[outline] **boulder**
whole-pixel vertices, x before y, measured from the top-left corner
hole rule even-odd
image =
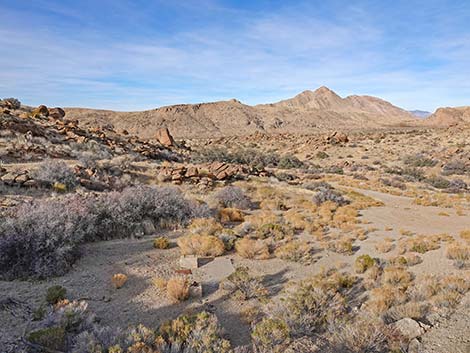
[[[156,133],[156,139],[164,146],[168,147],[175,146],[175,142],[172,136],[167,128],[160,128]]]
[[[58,120],[59,120],[66,116],[64,115],[66,114],[64,110],[62,108],[57,107],[49,109],[49,117],[51,117]]]
[[[394,325],[394,326],[401,334],[402,335],[409,340],[413,340],[413,339],[418,337],[425,333],[425,329],[416,321],[410,318],[404,318],[392,324]]]
[[[40,105],[32,111],[31,115],[34,117],[42,116],[46,116],[46,118],[49,114],[49,109],[44,105]]]
[[[179,260],[180,267],[187,269],[196,269],[199,267],[199,263],[198,258],[196,255],[184,255],[180,257],[180,262]]]

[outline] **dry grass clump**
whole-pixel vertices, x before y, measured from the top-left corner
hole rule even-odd
[[[418,236],[413,238],[402,240],[399,245],[400,253],[410,252],[414,252],[422,254],[427,252],[433,250],[439,249],[440,245],[439,242],[441,238],[438,234],[438,236]]]
[[[390,252],[394,247],[394,242],[387,239],[375,245],[376,250],[380,252],[381,253],[385,253]]]
[[[286,211],[283,216],[286,222],[296,230],[305,230],[311,228],[312,222],[312,217],[296,209],[291,209],[287,211]]]
[[[290,241],[278,247],[274,252],[275,256],[284,260],[303,263],[304,264],[308,264],[312,262],[313,246],[305,241],[297,240],[293,240],[295,241]]]
[[[167,286],[167,280],[161,277],[157,277],[152,279],[152,284],[161,291],[166,290]]]
[[[333,216],[332,223],[336,228],[345,229],[350,229],[354,228],[354,224],[359,223],[357,218],[359,215],[357,209],[351,206],[343,206],[337,208]]]
[[[244,220],[244,214],[241,210],[234,208],[225,208],[218,211],[218,218],[222,223],[237,222],[243,222]]]
[[[265,241],[258,239],[242,238],[235,243],[235,249],[238,254],[242,257],[250,259],[264,260],[270,258],[270,254],[269,247]]]
[[[160,236],[160,237],[155,238],[153,241],[153,247],[157,249],[168,249],[170,245],[169,240],[165,237]]]
[[[403,255],[402,255],[392,258],[390,261],[391,264],[401,266],[413,266],[418,264],[422,262],[423,261],[421,257],[418,254],[414,253],[408,253]]]
[[[245,221],[248,222],[254,226],[252,227],[259,227],[265,224],[275,224],[280,222],[281,217],[270,211],[266,211],[264,210],[262,211],[252,215],[245,216]]]
[[[191,234],[178,238],[177,244],[180,248],[182,255],[188,255],[209,256],[214,257],[222,255],[225,251],[225,247],[223,241],[216,237],[211,235],[203,235]]]
[[[385,285],[385,286],[374,288],[370,291],[369,298],[367,302],[367,308],[371,311],[376,314],[382,314],[393,306],[399,304],[405,303],[407,299],[405,293],[399,288],[389,285]]]
[[[115,288],[118,289],[124,286],[125,283],[127,282],[128,278],[125,274],[119,273],[113,275],[111,280]]]
[[[188,227],[189,232],[193,234],[204,235],[212,235],[214,236],[218,234],[223,231],[223,226],[214,219],[212,218],[197,218],[193,219]]]
[[[369,268],[373,267],[376,263],[375,259],[374,259],[370,256],[366,254],[365,254],[356,258],[354,265],[355,272],[358,273],[362,273],[366,272]]]
[[[413,280],[413,276],[410,272],[403,268],[398,266],[388,266],[390,267],[385,267],[382,276],[382,283],[385,285],[390,285],[402,288],[406,288],[410,285]]]
[[[248,267],[237,267],[235,271],[230,275],[221,283],[221,287],[225,290],[229,291],[238,299],[242,300],[246,300],[254,298],[264,298],[267,294],[267,289],[263,285],[260,279],[252,276],[249,272]]]
[[[287,224],[275,223],[268,223],[264,224],[257,229],[254,235],[260,239],[264,239],[271,238],[275,240],[280,240],[288,238],[292,238],[294,234],[294,229]]]
[[[329,242],[328,244],[328,248],[333,251],[342,254],[352,255],[353,253],[353,240],[350,238],[342,238],[340,239],[334,240]]]
[[[446,258],[453,260],[456,267],[462,268],[467,267],[470,262],[470,246],[462,243],[455,242],[448,245],[446,249]]]
[[[180,302],[185,300],[189,298],[190,291],[190,287],[189,282],[186,278],[182,277],[173,277],[168,280],[166,288],[169,299],[175,302]]]
[[[461,234],[459,234],[462,239],[466,241],[470,242],[470,230],[464,230],[459,233]]]

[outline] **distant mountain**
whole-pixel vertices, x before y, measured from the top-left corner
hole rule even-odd
[[[427,111],[417,110],[413,110],[408,112],[415,116],[419,118],[426,118],[433,114],[432,113]]]
[[[367,129],[406,125],[412,125],[416,123],[416,118],[410,113],[379,98],[367,96],[350,96],[343,98],[338,95],[327,87],[321,87],[314,91],[305,91],[292,98],[275,103],[252,106],[246,105],[236,100],[222,101],[210,103],[173,105],[142,112],[118,112],[77,108],[70,108],[66,109],[68,116],[79,120],[81,124],[90,125],[112,124],[115,128],[127,130],[132,133],[145,137],[152,137],[159,128],[168,127],[176,138],[202,138],[253,134],[257,131],[272,133],[313,133],[321,131],[340,129]]]

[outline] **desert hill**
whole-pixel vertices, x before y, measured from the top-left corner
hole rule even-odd
[[[222,101],[210,103],[172,105],[141,112],[116,112],[112,111],[77,108],[70,108],[66,109],[68,116],[78,119],[81,124],[91,126],[112,124],[116,129],[124,129],[144,137],[152,137],[159,128],[166,127],[170,129],[176,138],[200,138],[247,135],[258,131],[272,133],[310,133],[334,129],[372,129],[417,123],[416,119],[408,112],[376,97],[364,96],[350,96],[343,98],[324,86],[314,91],[305,91],[295,97],[275,103],[252,106],[244,104],[237,100]]]
[[[433,126],[446,127],[454,125],[462,124],[462,123],[466,124],[470,123],[470,106],[465,106],[461,107],[452,107],[440,108],[434,113],[425,120],[425,122]]]

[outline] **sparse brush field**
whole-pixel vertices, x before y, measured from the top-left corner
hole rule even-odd
[[[149,143],[111,149],[96,137],[85,143],[60,145],[49,135],[48,151],[65,150],[63,158],[27,154],[41,141],[26,141],[32,146],[19,155],[13,153],[23,134],[10,126],[12,133],[1,132],[0,151],[9,162],[2,165],[0,239],[0,352],[71,352],[76,353],[175,352],[214,353],[323,352],[468,352],[470,285],[470,194],[467,137],[462,131],[402,130],[350,134],[349,142],[330,144],[321,139],[287,135],[237,138],[187,142],[187,147],[141,153]],[[251,168],[230,177],[220,176],[212,163],[241,163]],[[42,182],[26,188],[15,183],[25,173]],[[89,174],[95,185],[83,180]]]

